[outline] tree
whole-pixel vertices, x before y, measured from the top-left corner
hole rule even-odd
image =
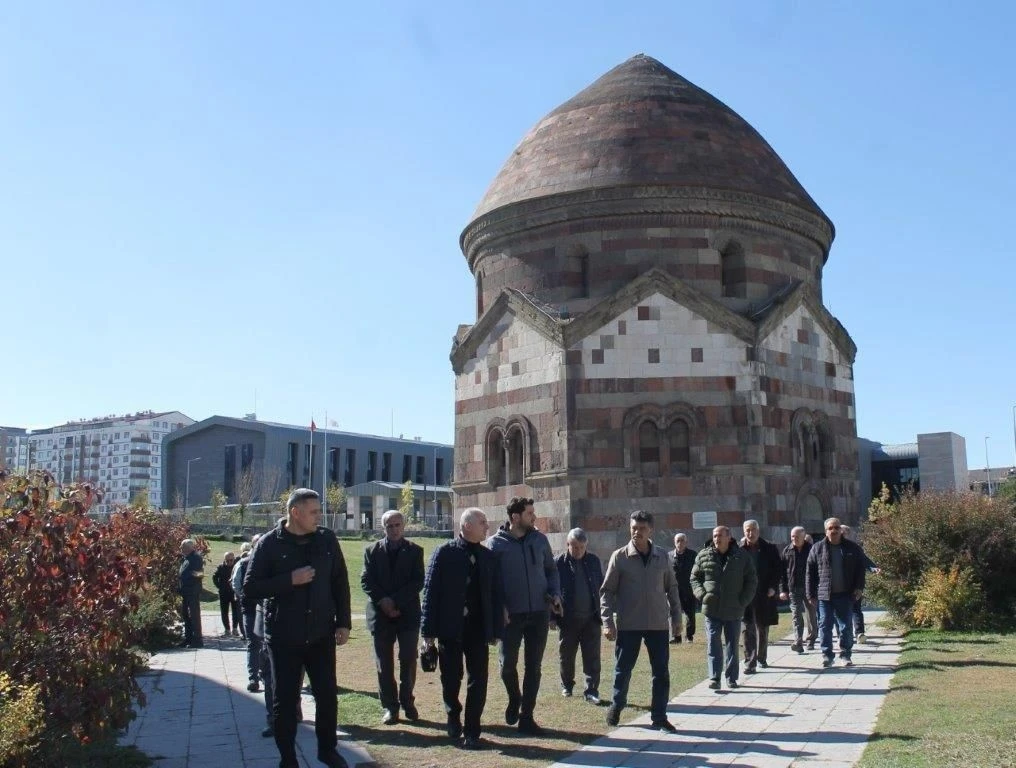
[[[184,498],[182,492],[178,489],[174,491],[173,500],[173,508],[177,510],[183,509],[184,505]]]
[[[347,507],[347,497],[345,487],[338,483],[333,482],[328,485],[326,491],[326,500],[329,513],[334,516],[342,515],[345,516]],[[330,527],[334,529],[336,527],[333,523]]]
[[[407,479],[402,488],[400,495],[400,501],[399,510],[403,515],[405,519],[415,521],[416,517],[414,507],[415,496],[412,481]]]
[[[259,479],[253,466],[249,466],[241,472],[236,484],[235,493],[238,505],[239,523],[243,527],[245,515],[248,505],[252,503],[255,499],[259,488]]]
[[[212,517],[213,521],[218,522],[222,507],[228,503],[228,498],[221,488],[215,486],[212,490],[210,496],[210,502]]]
[[[278,498],[280,484],[282,476],[282,471],[280,467],[263,463],[259,478],[259,489],[258,500],[264,503],[268,503]],[[288,497],[288,491],[286,493]]]
[[[150,506],[149,488],[140,488],[131,500],[131,506],[137,509],[147,510]]]

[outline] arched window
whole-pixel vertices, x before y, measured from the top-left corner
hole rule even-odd
[[[643,420],[639,426],[638,432],[639,446],[639,462],[640,474],[647,477],[658,477],[660,473],[660,446],[659,431],[656,424],[649,420]]]
[[[671,423],[668,429],[670,471],[671,475],[688,476],[690,473],[690,430],[688,425],[683,419],[678,418]]]
[[[722,251],[720,255],[721,277],[721,297],[744,298],[746,294],[746,277],[744,252],[740,244],[732,240]]]
[[[488,434],[486,444],[486,452],[488,481],[495,489],[506,484],[504,436],[500,429],[492,429]]]
[[[481,317],[484,311],[483,290],[483,278],[482,274],[478,272],[476,276],[476,298],[477,318]]]
[[[579,261],[580,283],[581,298],[588,298],[590,295],[590,281],[589,254],[583,253],[578,256]]]
[[[524,483],[524,468],[525,437],[522,428],[516,426],[507,436],[507,455],[508,459],[507,478],[508,484],[513,485]]]

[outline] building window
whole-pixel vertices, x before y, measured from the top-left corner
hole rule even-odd
[[[249,471],[253,463],[254,448],[253,443],[244,443],[241,447],[241,474]]]
[[[416,459],[416,473],[415,482],[418,484],[423,484],[426,482],[425,471],[425,457],[419,455]]]
[[[346,460],[344,473],[343,484],[348,487],[354,484],[355,474],[355,469],[356,451],[353,449],[346,449]]]
[[[639,425],[638,433],[639,447],[638,451],[640,474],[647,477],[658,477],[660,472],[660,450],[659,431],[657,426],[653,421],[645,420]]]
[[[297,469],[299,453],[298,454],[299,447],[297,442],[290,442],[288,445],[287,470],[289,487],[296,487],[297,483]]]
[[[367,462],[367,473],[366,480],[369,482],[376,480],[377,462],[377,451],[368,451]]]
[[[226,445],[224,449],[224,461],[223,492],[227,498],[232,498],[235,493],[236,465],[236,445]]]
[[[312,457],[311,444],[304,445],[303,469],[302,474],[304,487],[311,487],[313,483],[312,474],[312,464],[311,459]]]
[[[412,457],[406,454],[403,458],[402,481],[404,483],[412,479]]]
[[[509,431],[507,438],[507,452],[508,464],[507,473],[508,484],[520,484],[524,482],[524,435],[523,430],[517,426]]]
[[[579,257],[580,284],[581,298],[588,298],[590,295],[590,278],[589,255],[583,252]]]
[[[391,480],[391,476],[392,454],[386,451],[382,456],[381,479],[384,482],[388,482]]]
[[[721,275],[721,296],[733,298],[744,298],[746,294],[746,280],[744,251],[737,241],[731,241],[723,250],[720,255]]]
[[[488,434],[486,442],[486,451],[488,482],[495,488],[505,485],[506,481],[505,474],[504,437],[500,429],[492,429]]]
[[[435,474],[435,485],[443,485],[445,480],[444,465],[444,458],[440,457],[437,457],[435,463],[436,463]]]
[[[339,474],[340,448],[330,448],[328,451],[328,477],[329,483],[337,483],[339,480]]]
[[[678,418],[670,424],[668,430],[670,473],[674,475],[686,476],[690,475],[690,432],[688,424],[682,419]]]
[[[483,288],[483,281],[482,274],[478,273],[476,279],[476,298],[477,318],[481,317],[484,311]]]

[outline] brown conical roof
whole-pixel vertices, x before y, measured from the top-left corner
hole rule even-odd
[[[753,193],[798,206],[831,223],[771,147],[751,125],[722,102],[649,56],[638,54],[613,69],[542,119],[521,141],[487,191],[472,219],[504,206],[545,196],[604,187],[657,185],[712,188]]]

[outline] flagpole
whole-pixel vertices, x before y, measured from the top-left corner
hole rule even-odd
[[[328,413],[326,409],[325,418],[325,426],[323,436],[323,449],[322,453],[323,465],[322,490],[322,503],[323,519],[327,527],[334,528],[328,524],[328,501],[327,496],[329,479],[328,474],[327,430],[328,428]]]
[[[308,486],[312,488],[313,484],[313,471],[314,449],[314,438],[315,426],[312,414],[310,433],[309,471],[308,478]]]

